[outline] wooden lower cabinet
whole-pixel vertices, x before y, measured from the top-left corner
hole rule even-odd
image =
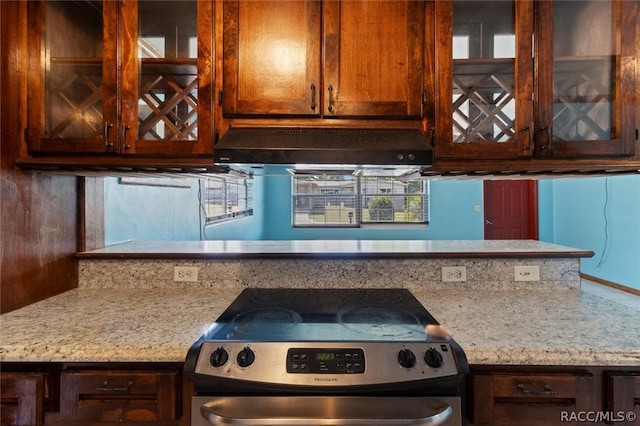
[[[565,374],[539,373],[505,373],[497,372],[489,374],[479,374],[472,376],[473,398],[470,402],[473,407],[473,425],[482,425],[508,426],[516,425],[546,426],[556,424],[572,424],[570,417],[572,413],[591,411],[596,405],[596,389],[593,375],[588,373]]]
[[[640,372],[617,372],[608,374],[608,387],[609,391],[608,398],[608,409],[615,418],[615,424],[628,426],[640,424]]]
[[[137,371],[82,371],[63,372],[61,376],[61,395],[60,414],[63,419],[73,422],[98,422],[123,424],[121,422],[150,422],[155,425],[164,422],[175,422],[179,420],[179,408],[178,404],[180,392],[179,387],[180,383],[178,371],[141,372]]]
[[[190,380],[184,377],[181,363],[3,363],[0,378],[2,389],[0,426],[56,426],[127,425],[186,426],[190,424]]]
[[[467,426],[521,426],[610,425],[640,425],[640,366],[536,366],[472,365],[467,388]]]
[[[41,373],[27,373],[3,373],[0,377],[0,425],[12,425],[39,426],[44,424],[45,376]]]

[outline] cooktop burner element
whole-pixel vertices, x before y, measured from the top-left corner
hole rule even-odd
[[[398,387],[423,389],[426,382],[450,382],[455,388],[461,381],[461,377],[468,369],[464,353],[419,301],[407,289],[245,289],[188,352],[185,368],[193,373],[195,386],[203,392],[212,392],[219,387],[247,386],[251,389],[276,387],[313,393],[313,389],[339,389],[344,392],[365,387],[387,392]]]
[[[415,333],[424,334],[423,329],[420,329],[420,323],[417,317],[409,312],[396,307],[388,308],[381,306],[359,306],[339,313],[338,318],[339,322],[348,329],[356,332],[362,334],[377,338],[405,338],[414,337]]]
[[[274,308],[270,307],[253,310],[237,315],[232,321],[231,325],[236,332],[248,335],[270,335],[286,333],[292,328],[302,321],[302,317],[295,311],[283,308]]]

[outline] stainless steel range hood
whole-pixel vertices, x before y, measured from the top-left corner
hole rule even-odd
[[[344,165],[355,166],[359,168],[384,168],[388,169],[396,167],[421,169],[432,165],[432,151],[427,139],[419,129],[331,129],[269,128],[230,128],[215,146],[214,153],[214,161],[218,164],[241,169],[254,168],[266,165],[277,165],[298,166],[303,165],[340,166]]]

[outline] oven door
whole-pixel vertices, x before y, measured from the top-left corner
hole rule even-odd
[[[192,426],[226,425],[269,426],[303,425],[307,426],[334,425],[346,426],[355,425],[367,426],[376,425],[425,425],[460,426],[462,422],[461,403],[459,397],[373,397],[339,396],[226,396],[222,397],[194,397],[192,411]]]

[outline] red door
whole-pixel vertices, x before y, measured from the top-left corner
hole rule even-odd
[[[484,180],[484,210],[485,214],[484,235],[485,240],[516,239],[538,239],[537,188],[537,181],[531,180]]]

